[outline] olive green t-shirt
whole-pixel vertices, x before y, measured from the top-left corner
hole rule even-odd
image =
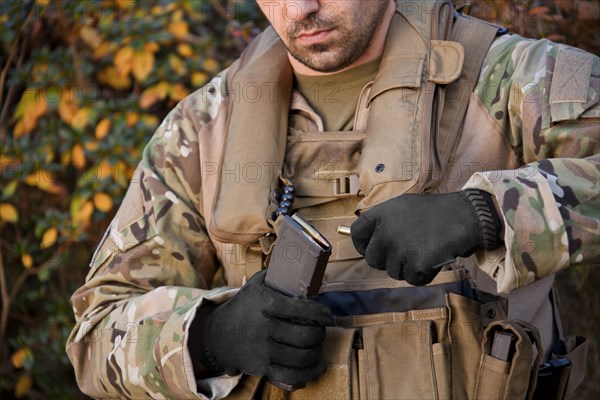
[[[295,73],[295,82],[296,88],[305,98],[310,105],[322,119],[325,131],[341,131],[353,129],[354,117],[359,96],[362,89],[366,84],[374,79],[380,64],[380,58],[370,62],[342,72],[321,76],[308,76]]]

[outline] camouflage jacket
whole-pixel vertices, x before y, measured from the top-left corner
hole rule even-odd
[[[226,376],[196,380],[187,346],[189,325],[204,300],[221,302],[232,296],[245,279],[240,255],[247,247],[223,243],[208,233],[216,182],[206,176],[220,162],[226,124],[223,107],[227,95],[215,89],[220,86],[227,70],[206,86],[182,101],[165,119],[147,146],[126,197],[93,258],[86,282],[73,296],[72,303],[78,322],[68,341],[67,350],[82,390],[95,398],[222,398],[239,382],[239,377]],[[470,105],[454,162],[459,178],[447,181],[439,190],[448,191],[466,187],[483,189],[493,195],[504,223],[504,248],[476,255],[479,268],[495,281],[498,292],[527,291],[525,286],[570,266],[600,262],[599,196],[600,60],[595,56],[545,40],[526,40],[516,35],[497,38],[489,52]],[[320,119],[296,92],[291,105],[291,118],[300,118],[304,130],[319,131]]]

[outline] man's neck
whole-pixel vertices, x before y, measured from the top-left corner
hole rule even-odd
[[[370,43],[365,52],[351,64],[341,70],[329,73],[316,71],[304,65],[297,60],[288,52],[288,57],[295,72],[307,76],[317,76],[333,74],[347,70],[367,63],[381,57],[383,53],[385,41],[390,24],[395,12],[396,6],[395,1],[391,1],[382,19],[381,23],[376,30]]]

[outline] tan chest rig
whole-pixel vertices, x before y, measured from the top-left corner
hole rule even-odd
[[[386,273],[368,267],[353,247],[350,239],[336,234],[337,225],[352,223],[355,210],[366,209],[401,194],[435,191],[455,150],[462,121],[467,102],[444,107],[443,99],[470,95],[478,71],[463,71],[464,52],[462,44],[447,40],[455,12],[448,2],[399,2],[390,29],[379,71],[374,81],[365,87],[359,101],[353,132],[319,132],[315,122],[303,114],[311,112],[302,100],[292,102],[298,106],[290,112],[293,79],[285,48],[272,29],[263,33],[227,72],[228,91],[236,90],[237,96],[229,96],[228,118],[220,181],[217,189],[209,231],[219,241],[231,244],[241,256],[237,271],[229,269],[228,281],[235,286],[263,267],[263,251],[267,250],[277,229],[268,218],[277,205],[269,194],[284,181],[293,183],[297,188],[295,208],[334,244],[334,252],[327,267],[322,293],[343,299],[344,293],[388,290],[376,302],[388,296],[419,289],[387,277]],[[532,344],[536,339],[535,329],[525,324],[501,325],[506,317],[506,302],[495,298],[486,303],[451,293],[431,301],[430,308],[401,308],[336,318],[336,327],[328,328],[324,351],[329,370],[315,382],[290,394],[252,377],[244,377],[230,398],[370,398],[503,398],[524,397],[535,374],[529,374],[536,357]],[[508,330],[519,337],[519,363],[496,362],[483,354],[495,330]],[[441,273],[432,284],[447,287],[459,285],[467,279],[464,269]],[[480,45],[485,53],[495,34],[488,30],[487,44]],[[259,95],[243,97],[248,89]],[[452,38],[462,33],[453,29]]]
[[[293,78],[285,47],[271,28],[254,41],[227,73],[227,91],[236,93],[225,97],[228,109],[225,145],[209,228],[210,235],[220,242],[236,244],[241,258],[256,260],[261,257],[247,255],[261,251],[260,241],[265,248],[276,229],[268,219],[276,205],[269,196],[273,188],[281,187],[281,172],[296,185],[302,198],[294,207],[326,205],[317,209],[303,209],[303,215],[311,220],[340,212],[340,216],[353,216],[354,210],[362,210],[404,193],[415,193],[434,190],[443,177],[458,140],[464,112],[456,109],[458,104],[466,106],[469,101],[453,101],[442,108],[443,98],[469,97],[479,71],[463,71],[464,50],[461,44],[443,39],[450,35],[454,11],[448,2],[399,2],[388,33],[380,68],[373,82],[363,89],[353,132],[304,133],[302,119],[290,112]],[[258,261],[245,262],[248,277],[262,267]],[[339,240],[338,255],[352,253],[347,241]],[[452,129],[437,129],[440,124],[450,125]],[[491,40],[481,47],[485,55]],[[442,118],[441,109],[451,118]],[[352,197],[340,202],[340,197]],[[325,206],[333,201],[337,206]]]

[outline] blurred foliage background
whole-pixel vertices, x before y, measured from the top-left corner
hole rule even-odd
[[[0,9],[0,397],[41,399],[84,398],[76,386],[73,373],[63,348],[74,322],[69,296],[83,283],[91,255],[122,200],[144,145],[167,112],[181,99],[204,84],[212,75],[229,65],[265,23],[252,0],[185,0],[174,2],[159,0],[83,0],[79,1],[43,0],[1,0]],[[532,37],[546,37],[600,54],[600,0],[519,0],[483,1],[457,1],[469,14],[508,26],[512,32]],[[600,283],[600,274],[595,269],[579,268],[560,273],[559,283],[562,312],[567,332],[588,335],[590,345],[588,378],[576,398],[595,398],[600,392],[600,359],[596,335],[599,331],[600,296],[596,290]]]

